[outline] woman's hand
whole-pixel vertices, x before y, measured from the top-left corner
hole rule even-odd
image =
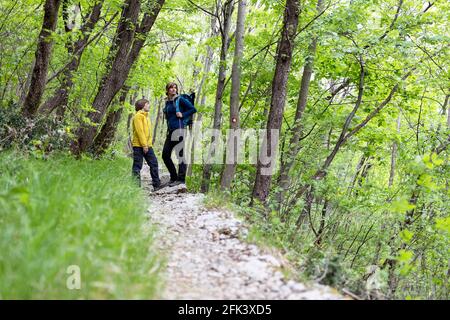
[[[181,112],[176,112],[176,116],[179,118],[182,118],[183,116]]]

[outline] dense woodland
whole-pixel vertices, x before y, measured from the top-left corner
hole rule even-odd
[[[130,120],[134,112],[134,101],[144,97],[151,101],[151,117],[156,155],[160,155],[166,128],[162,111],[166,82],[176,81],[183,92],[195,91],[197,115],[204,128],[218,128],[225,135],[227,129],[273,129],[279,133],[276,156],[279,165],[272,175],[261,174],[265,163],[195,163],[188,168],[188,187],[236,204],[260,237],[283,249],[297,269],[299,276],[343,289],[365,299],[449,299],[450,271],[450,98],[448,1],[392,0],[53,0],[0,1],[0,151],[14,150],[45,159],[58,152],[70,153],[75,161],[85,158],[111,158],[129,154]],[[208,137],[197,148],[209,151],[214,139]],[[264,141],[272,139],[269,130]]]

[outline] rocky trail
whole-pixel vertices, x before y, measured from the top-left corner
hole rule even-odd
[[[160,293],[159,299],[264,299],[346,299],[333,288],[317,284],[306,285],[285,278],[281,270],[287,261],[279,254],[266,252],[254,245],[244,241],[248,231],[241,221],[237,219],[233,213],[222,209],[206,209],[203,205],[204,194],[189,194],[183,186],[165,187],[153,193],[149,186],[149,205],[148,212],[150,223],[157,228],[155,236],[156,247],[167,260],[167,265],[164,272],[164,288]],[[143,174],[143,185],[148,187],[150,177]],[[168,176],[162,176],[162,181],[168,180]]]

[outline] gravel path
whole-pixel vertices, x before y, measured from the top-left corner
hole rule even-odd
[[[323,299],[345,299],[336,290],[317,284],[307,286],[285,278],[280,271],[283,264],[283,259],[263,252],[256,246],[240,240],[245,237],[248,231],[240,220],[236,219],[233,213],[222,210],[206,210],[202,204],[204,195],[187,193],[185,189],[177,187],[167,187],[156,192],[150,193],[150,205],[148,211],[151,223],[157,226],[156,247],[167,259],[167,266],[164,277],[165,288],[160,292],[160,299]]]

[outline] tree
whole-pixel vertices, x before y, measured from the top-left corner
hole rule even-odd
[[[116,39],[113,43],[111,50],[114,54],[109,70],[103,77],[100,86],[92,104],[94,111],[90,112],[87,116],[90,122],[78,128],[76,132],[76,138],[71,147],[73,154],[78,155],[85,151],[92,143],[94,138],[97,133],[97,127],[101,122],[112,100],[117,93],[123,86],[133,64],[137,58],[148,33],[151,29],[165,1],[165,0],[152,1],[150,6],[144,15],[140,24],[138,24],[138,18],[142,3],[138,0],[127,0],[124,5],[121,18],[116,33]]]
[[[103,4],[103,1],[98,1],[93,4],[92,10],[86,21],[80,29],[81,36],[74,42],[69,41],[67,48],[70,59],[69,63],[63,67],[61,71],[63,74],[63,78],[59,87],[50,98],[47,99],[40,108],[40,112],[47,114],[51,113],[56,109],[59,111],[58,116],[62,119],[64,115],[65,109],[69,99],[69,94],[74,84],[73,79],[73,73],[76,72],[80,64],[82,55],[89,41],[91,33],[96,24],[100,18],[101,9]],[[65,17],[65,26],[66,32],[72,32],[73,25],[72,27]],[[65,6],[62,7],[67,7],[67,1],[64,1]]]
[[[213,129],[219,130],[221,127],[223,97],[225,86],[227,62],[227,56],[229,45],[229,32],[231,24],[232,13],[234,8],[234,4],[233,0],[226,0],[221,10],[220,28],[221,40],[221,46],[219,68],[215,99]],[[203,168],[203,174],[201,188],[201,192],[208,192],[212,167],[210,160],[215,155],[215,145],[216,141],[214,136],[212,135],[206,161]]]
[[[59,9],[61,2],[60,0],[46,0],[44,7],[44,16],[41,31],[38,38],[37,48],[35,52],[35,61],[32,73],[30,86],[23,105],[22,110],[24,115],[29,118],[33,118],[38,110],[46,85],[47,73],[52,51],[53,40],[51,39],[51,35],[55,30],[57,23]]]
[[[130,88],[128,86],[124,86],[121,91],[118,103],[118,106],[114,110],[110,110],[102,127],[99,133],[95,138],[92,148],[94,153],[95,154],[100,156],[104,154],[107,149],[113,141],[117,130],[117,127],[120,121],[122,116],[127,95]]]
[[[308,49],[308,54],[302,76],[294,122],[292,129],[292,135],[289,142],[286,157],[285,155],[286,160],[282,161],[281,160],[280,175],[278,179],[280,189],[277,200],[280,206],[283,200],[283,196],[289,186],[289,174],[300,148],[300,144],[299,144],[302,132],[302,118],[308,101],[309,89],[311,78],[313,72],[314,58],[316,53],[317,41],[317,36],[314,36],[312,39]],[[318,0],[317,5],[317,11],[319,15],[322,13],[324,5],[322,0]]]
[[[281,37],[278,44],[277,51],[275,73],[272,82],[272,95],[270,109],[266,128],[267,132],[263,139],[260,156],[258,160],[256,177],[252,195],[252,201],[255,197],[262,202],[265,202],[269,192],[272,174],[262,174],[262,168],[267,168],[267,164],[263,164],[260,160],[263,152],[267,152],[271,160],[275,159],[275,152],[272,148],[278,146],[278,138],[274,138],[275,143],[272,143],[272,130],[279,132],[280,130],[284,110],[288,75],[291,64],[294,40],[296,34],[299,17],[299,2],[296,0],[287,0],[285,8]]]
[[[227,151],[227,159],[222,173],[221,186],[222,189],[229,189],[235,173],[236,167],[238,149],[235,146],[235,135],[238,131],[240,125],[239,112],[241,73],[241,62],[243,51],[243,41],[245,29],[244,27],[245,21],[246,0],[240,0],[238,4],[238,14],[235,35],[235,50],[231,76],[232,78],[232,85],[230,101],[230,134],[228,138]]]
[[[395,140],[392,146],[391,159],[391,164],[389,180],[389,187],[391,187],[393,185],[395,173],[395,169],[397,156],[398,144]],[[398,134],[400,132],[401,122],[401,116],[399,113],[397,120],[397,130]]]

